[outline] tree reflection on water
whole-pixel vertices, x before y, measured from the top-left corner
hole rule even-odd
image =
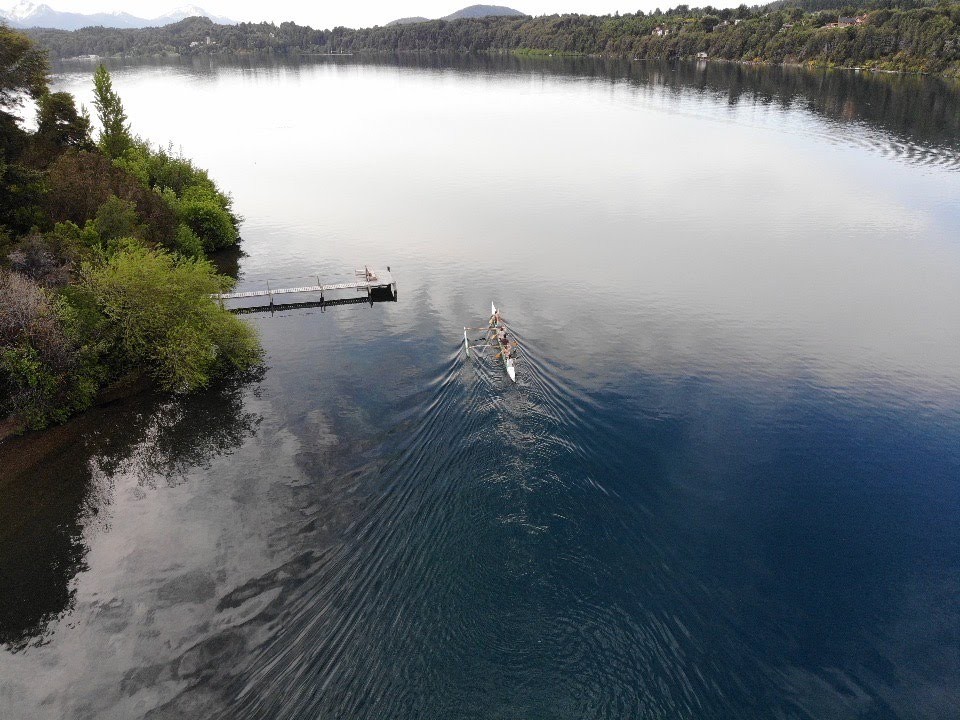
[[[73,579],[84,569],[88,546],[84,533],[111,501],[114,475],[131,472],[144,485],[155,484],[157,478],[165,478],[168,485],[176,484],[188,471],[208,465],[214,458],[230,452],[255,433],[262,417],[245,409],[245,398],[262,376],[262,369],[198,393],[180,397],[140,394],[94,409],[64,425],[45,432],[9,440],[0,447],[0,494],[4,498],[0,506],[0,644],[15,652],[35,642],[42,645],[47,625],[72,607],[74,596]]]

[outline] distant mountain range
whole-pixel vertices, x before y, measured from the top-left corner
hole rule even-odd
[[[130,29],[166,26],[189,17],[205,17],[220,25],[236,25],[237,21],[224,17],[216,16],[197,6],[189,5],[181,7],[154,18],[144,18],[120,11],[88,14],[58,11],[45,4],[37,4],[26,0],[22,0],[9,10],[0,10],[0,20],[15,28],[45,28],[71,31],[86,27],[102,27]],[[505,6],[489,5],[471,5],[439,19],[448,21],[471,18],[498,17],[526,17],[525,13]],[[398,19],[387,25],[399,25],[429,22],[429,18],[417,16]]]
[[[229,18],[214,16],[198,6],[184,6],[152,19],[141,18],[125,12],[117,12],[86,14],[57,11],[45,4],[36,4],[23,0],[8,11],[0,10],[0,18],[13,28],[49,28],[67,30],[74,30],[84,27],[99,26],[117,28],[139,28],[165,26],[193,16],[206,17],[219,24],[237,24]]]
[[[526,14],[508,7],[492,5],[471,5],[439,19],[447,21],[462,19],[490,17],[525,17]],[[387,24],[387,26],[413,24],[430,21],[429,18],[417,16],[398,19]]]

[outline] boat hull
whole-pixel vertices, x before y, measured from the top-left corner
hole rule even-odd
[[[503,359],[508,376],[512,382],[516,383],[516,372],[514,359],[506,356],[505,352],[506,348],[504,344],[497,337],[497,343],[500,349],[501,356]],[[491,303],[491,328],[496,328],[501,325],[492,319],[497,313],[497,309],[494,303]]]

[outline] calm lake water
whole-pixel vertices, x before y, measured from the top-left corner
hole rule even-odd
[[[352,277],[353,267],[390,265],[399,284],[399,302],[244,316],[262,333],[266,370],[186,399],[140,396],[99,408],[57,430],[0,447],[0,716],[11,718],[949,718],[960,713],[960,87],[932,79],[706,65],[455,59],[390,62],[319,58],[299,64],[117,65],[113,76],[137,134],[182,150],[232,193],[243,223],[243,257],[233,258],[242,286]],[[493,359],[465,360],[461,327],[484,323],[494,299],[523,343],[515,387]],[[67,67],[55,82],[90,103],[92,67]]]

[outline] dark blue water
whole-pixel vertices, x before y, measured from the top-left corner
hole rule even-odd
[[[370,462],[354,476],[364,509],[337,552],[309,566],[294,624],[259,652],[253,667],[270,667],[239,705],[253,716],[295,707],[300,716],[617,717],[823,717],[947,717],[955,706],[960,421],[956,413],[933,412],[896,398],[874,398],[821,387],[809,377],[777,382],[755,378],[661,377],[626,367],[606,388],[584,388],[522,332],[525,350],[519,387],[511,387],[496,364],[465,365],[463,356],[450,354],[431,383],[422,375],[395,394],[381,381],[337,389],[343,417],[359,406],[374,428],[371,447],[352,451]],[[419,363],[414,342],[410,356],[374,346],[364,377],[395,378]],[[314,387],[289,412],[308,411]],[[228,691],[240,691],[250,680],[243,674]],[[290,395],[302,378],[290,377]]]
[[[451,65],[320,64],[290,67],[117,68],[114,81],[146,134],[164,141],[164,127],[234,192],[244,225],[243,288],[318,272],[330,280],[364,263],[392,265],[400,301],[244,316],[260,330],[267,353],[264,372],[188,398],[137,396],[94,411],[53,434],[6,444],[0,534],[0,693],[6,717],[461,718],[951,718],[960,712],[960,250],[958,136],[912,104],[934,96],[943,110],[959,103],[955,88],[932,80],[688,68],[629,69],[511,63]],[[494,299],[521,343],[516,386],[493,357],[465,358],[461,327],[482,324]],[[171,87],[198,104],[198,120],[149,119]],[[212,133],[220,109],[254,93],[262,102],[232,130]],[[89,79],[66,74],[62,84],[82,93]],[[239,155],[238,137],[259,137]]]

